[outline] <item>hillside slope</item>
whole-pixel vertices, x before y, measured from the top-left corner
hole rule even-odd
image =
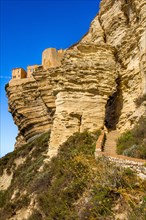
[[[132,220],[137,219],[144,220],[146,215],[146,194],[145,190],[146,184],[146,180],[142,180],[129,168],[124,168],[117,166],[105,158],[100,158],[95,160],[94,155],[95,145],[99,132],[93,133],[83,132],[85,133],[77,133],[68,139],[60,149],[57,157],[54,157],[51,162],[42,163],[46,152],[48,138],[48,134],[44,134],[30,144],[19,149],[1,159],[0,168],[1,174],[6,172],[8,176],[12,174],[13,178],[8,188],[0,192],[0,220],[21,220],[25,219],[30,220],[51,220],[56,219],[60,220],[83,219],[104,219],[125,219]],[[21,162],[19,165],[18,162],[21,158]]]
[[[117,157],[115,163],[106,156],[95,158],[95,150],[98,137],[104,128],[112,133],[122,133],[128,129],[132,129],[146,112],[146,77],[145,73],[146,67],[146,0],[102,0],[100,10],[92,22],[88,33],[76,44],[65,50],[60,66],[53,68],[44,69],[43,66],[36,69],[32,78],[21,79],[17,80],[12,79],[6,86],[9,105],[9,109],[19,130],[14,151],[0,159],[0,220],[7,220],[122,220],[145,220],[146,214],[146,183],[145,174],[141,180],[136,169],[132,169]],[[145,132],[142,133],[132,133],[132,138],[125,148],[125,138],[119,139],[119,153],[133,154],[133,143],[139,145],[141,151],[137,148],[141,158],[145,160]],[[146,170],[143,162],[141,166],[137,163],[141,171]],[[114,143],[107,139],[107,144],[112,148]],[[145,131],[145,123],[143,123],[143,131]],[[140,134],[141,139],[139,142],[139,136],[134,136]]]

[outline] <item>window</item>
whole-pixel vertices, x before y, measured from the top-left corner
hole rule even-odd
[[[19,69],[18,72],[19,74]]]
[[[13,78],[16,78],[16,76],[13,76]]]

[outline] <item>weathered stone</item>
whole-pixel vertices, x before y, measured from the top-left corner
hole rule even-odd
[[[18,134],[17,140],[18,142],[14,145],[17,147],[22,145],[28,141],[29,139],[50,129],[52,125],[51,117],[48,108],[42,99],[40,91],[39,92],[37,81],[32,78],[28,78],[30,79],[17,80],[13,81],[12,79],[9,83],[9,86],[7,90],[7,94],[9,98],[9,109],[12,114],[15,123],[18,127],[19,131],[19,136]],[[52,102],[50,108],[52,108]]]
[[[26,141],[38,134],[51,128],[51,137],[49,147],[48,155],[51,156],[55,155],[59,146],[74,132],[88,130],[92,131],[103,127],[105,123],[109,129],[118,129],[122,131],[133,127],[135,123],[145,112],[145,105],[136,106],[135,100],[146,92],[146,4],[145,0],[137,1],[139,0],[120,0],[116,1],[112,0],[102,0],[100,10],[98,14],[92,22],[88,33],[76,44],[72,46],[65,51],[60,51],[61,60],[51,69],[49,65],[42,69],[37,69],[33,74],[33,78],[29,79],[16,80],[7,88],[7,92],[9,99],[9,107],[15,122],[18,126],[21,137]]]
[[[56,67],[59,66],[64,52],[62,51],[64,50],[60,50],[58,51],[54,48],[47,48],[49,49],[45,49],[43,52],[42,57],[42,63],[43,67],[45,70],[52,67]]]

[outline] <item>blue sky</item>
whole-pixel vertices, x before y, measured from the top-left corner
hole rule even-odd
[[[8,110],[7,100],[4,88],[6,83],[11,79],[11,69],[15,67],[23,67],[25,70],[28,65],[37,64],[41,64],[41,56],[42,52],[45,48],[54,47],[58,49],[62,48],[63,49],[67,48],[78,41],[88,30],[91,22],[99,10],[99,4],[100,0],[71,0],[65,1],[61,0],[55,1],[39,0],[35,1],[27,0],[23,1],[23,0],[16,1],[12,0],[0,0],[0,26],[1,30],[0,57],[0,151],[0,156],[3,156],[7,153],[13,151],[14,147],[15,139],[17,135],[17,128],[14,124],[12,117]]]

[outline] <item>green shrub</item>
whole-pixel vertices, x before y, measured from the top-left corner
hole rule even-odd
[[[5,205],[7,197],[7,192],[5,191],[0,191],[0,208],[1,208]]]
[[[122,134],[120,138],[118,139],[117,144],[117,153],[119,154],[123,154],[127,156],[144,159],[146,159],[146,116],[142,116],[144,117],[141,117],[135,127],[130,131],[128,131]]]
[[[136,126],[134,127],[132,131],[133,135],[135,138],[136,144],[141,145],[145,145],[146,148],[146,116],[142,116],[139,120]]]
[[[26,196],[21,196],[23,197],[19,198],[12,202],[11,200],[10,202],[10,198],[7,202],[6,201],[3,207],[3,209],[0,216],[1,217],[0,219],[3,220],[9,219],[11,216],[15,215],[17,211],[28,206],[30,202],[30,199]]]
[[[11,171],[15,169],[16,164],[14,162],[16,158],[24,158],[28,156],[31,151],[32,151],[31,155],[30,156],[30,161],[33,158],[37,158],[39,154],[40,155],[47,150],[48,146],[48,141],[50,137],[50,131],[46,133],[44,133],[31,142],[26,144],[10,153],[9,153],[2,158],[0,160],[0,175],[4,174],[3,173],[4,167],[9,175],[10,173],[11,175]]]
[[[39,206],[44,214],[48,220],[57,219],[61,220],[65,219],[67,220],[74,219],[78,219],[77,212],[75,211],[74,204],[83,194],[87,187],[91,179],[92,173],[89,161],[90,159],[90,163],[93,160],[95,164],[94,155],[96,141],[99,135],[99,132],[95,132],[94,134],[91,134],[86,131],[83,133],[76,133],[65,142],[60,148],[57,156],[52,159],[51,163],[44,167],[45,173],[39,176],[30,189],[30,192],[36,192],[37,190],[38,196]]]
[[[112,205],[117,198],[116,192],[115,194],[114,191],[104,187],[98,185],[98,184],[94,186],[92,190],[91,199],[87,204],[85,210],[82,212],[81,219],[101,219],[101,217],[106,219],[106,217],[114,217],[112,211],[111,212]],[[119,195],[118,196],[119,198]]]
[[[145,188],[146,180],[144,185],[137,185],[138,178],[136,174],[129,168],[125,168],[115,166],[115,164],[110,162],[108,159],[104,158],[99,158],[97,162],[97,171],[94,177],[94,180],[90,189],[90,192],[87,198],[89,198],[88,199],[80,213],[80,219],[84,220],[85,219],[100,219],[102,220],[107,219],[111,220],[114,219],[115,213],[113,210],[117,203],[119,204],[119,210],[120,208],[121,210],[124,205],[126,211],[131,214],[132,213],[138,217],[139,215],[136,214],[137,203],[130,203],[133,198],[134,193],[139,192],[141,195],[141,188],[145,196]],[[144,208],[140,211],[144,212]]]
[[[140,158],[142,159],[146,159],[146,147],[144,146],[133,145],[133,146],[123,151],[123,155],[131,157]]]
[[[124,150],[128,148],[134,144],[135,142],[135,140],[131,131],[126,131],[128,132],[123,133],[119,139],[118,138],[117,145],[117,152],[118,154],[122,154]]]
[[[17,155],[24,155],[28,152],[25,162],[19,166],[14,172],[12,183],[6,192],[7,193],[1,192],[0,197],[0,204],[4,201],[0,215],[2,220],[8,219],[15,216],[16,212],[21,209],[29,206],[31,197],[35,198],[38,210],[34,209],[32,214],[27,220],[39,220],[43,219],[50,220],[82,220],[87,219],[92,220],[97,219],[104,220],[106,219],[113,220],[115,215],[114,207],[118,205],[120,211],[124,206],[124,211],[134,218],[136,219],[144,220],[145,213],[146,181],[140,180],[138,176],[129,168],[123,168],[111,162],[106,158],[102,157],[95,161],[94,154],[96,141],[100,132],[92,134],[87,132],[82,133],[77,133],[68,139],[60,148],[57,156],[53,158],[50,162],[44,164],[44,154],[48,148],[48,138],[45,134],[27,145],[27,149],[22,148],[22,152],[17,153]],[[15,194],[15,199],[11,200],[11,198],[17,188],[17,194]],[[6,158],[5,165],[9,163]],[[143,219],[139,217],[141,212]],[[26,195],[23,195],[23,191],[25,191]],[[41,171],[37,171],[42,167]],[[12,154],[10,158],[11,161]]]
[[[50,131],[49,133],[45,133],[31,142],[19,148],[13,152],[8,154],[4,157],[0,159],[1,174],[2,172],[3,174],[3,170],[6,169],[8,173],[13,171],[13,177],[12,182],[10,186],[7,190],[3,192],[2,190],[0,193],[0,207],[2,207],[2,209],[0,215],[0,219],[3,220],[8,219],[17,213],[16,212],[16,211],[28,206],[29,206],[30,201],[29,194],[29,188],[31,188],[33,181],[35,182],[39,175],[41,175],[38,171],[41,166],[43,165],[45,157],[44,154],[47,152],[48,148],[48,142],[50,135]],[[25,156],[26,160],[16,168],[15,161],[15,159],[19,159],[24,158]],[[15,198],[14,201],[10,201],[12,196],[16,190],[19,191],[15,194]],[[23,196],[20,194],[24,191],[27,193]]]
[[[85,132],[81,134],[77,133],[68,139],[60,148],[57,157],[54,157],[51,162],[44,167],[44,173],[38,177],[32,185],[30,192],[34,192],[37,193],[38,203],[41,211],[47,220],[57,219],[61,220],[80,219],[82,220],[87,219],[108,219],[112,220],[114,217],[114,213],[112,210],[119,200],[126,195],[121,204],[128,204],[127,207],[128,212],[135,210],[135,205],[131,204],[131,200],[129,196],[130,191],[134,193],[138,188],[144,192],[145,186],[137,186],[138,177],[136,175],[131,169],[127,168],[117,167],[106,158],[100,158],[96,161],[93,154],[95,147],[95,143],[98,138],[93,135]]]

